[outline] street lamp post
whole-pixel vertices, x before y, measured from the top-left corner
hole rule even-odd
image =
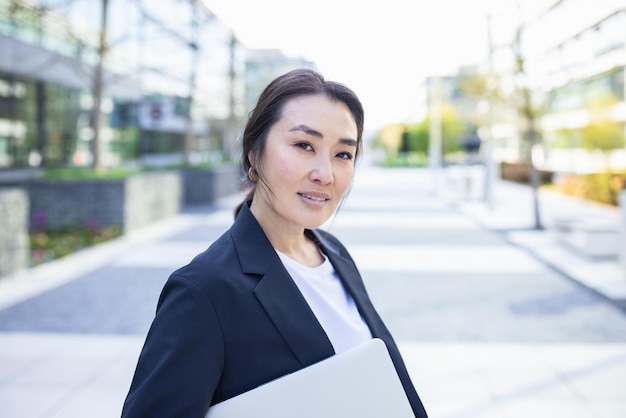
[[[495,140],[493,132],[494,116],[493,107],[494,95],[493,88],[494,90],[493,80],[494,76],[493,63],[493,55],[494,49],[492,33],[492,14],[490,10],[487,16],[488,64],[488,72],[486,89],[487,97],[487,137],[485,153],[485,166],[486,170],[485,177],[485,200],[490,211],[494,209],[494,188],[495,184],[496,170],[493,152],[495,147]]]
[[[195,131],[193,111],[194,102],[197,84],[197,69],[199,61],[199,27],[198,4],[197,0],[191,0],[191,37],[189,44],[191,55],[191,62],[189,79],[188,84],[187,111],[186,118],[186,127],[184,145],[184,153],[183,158],[185,164],[191,164],[191,154],[193,150],[193,146],[195,135]]]
[[[432,194],[439,193],[439,184],[442,161],[442,121],[441,98],[441,79],[438,75],[431,78],[430,99],[430,124],[429,157],[429,166],[433,180],[432,183]]]
[[[523,138],[528,141],[529,147],[529,169],[530,185],[532,190],[533,228],[539,230],[543,229],[539,207],[538,190],[540,183],[540,177],[534,159],[535,151],[538,144],[538,133],[536,127],[536,118],[532,106],[529,86],[527,84],[524,63],[524,58],[521,52],[521,34],[523,27],[521,23],[516,30],[514,45],[515,60],[516,66],[515,68],[521,99],[520,111],[524,119],[523,134]]]
[[[91,118],[92,136],[92,165],[95,170],[102,170],[101,145],[101,137],[102,113],[101,108],[104,85],[104,63],[106,55],[108,51],[107,35],[108,13],[108,0],[102,0],[101,5],[101,18],[99,35],[98,60],[95,70],[93,85],[93,105]]]

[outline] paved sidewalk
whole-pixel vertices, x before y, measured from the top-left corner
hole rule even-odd
[[[385,170],[365,167],[359,171],[355,187],[339,215],[326,226],[341,238],[353,254],[368,285],[373,299],[398,341],[414,381],[432,418],[475,417],[623,418],[626,414],[626,313],[617,307],[615,295],[587,285],[583,286],[564,269],[570,263],[590,263],[589,277],[622,279],[613,260],[602,267],[570,251],[560,266],[539,250],[538,242],[551,243],[549,232],[528,231],[524,217],[525,189],[499,183],[495,207],[488,211],[483,203],[460,196],[453,189],[445,194],[432,193],[432,175],[422,170]],[[240,196],[232,196],[213,208],[199,208],[119,239],[11,277],[0,280],[0,418],[51,417],[118,417],[161,286],[169,273],[205,247],[231,223],[231,209]]]
[[[529,186],[498,180],[494,184],[491,207],[485,202],[483,174],[481,167],[475,167],[473,182],[478,185],[469,199],[463,197],[461,192],[454,193],[452,187],[447,188],[443,198],[458,206],[460,211],[474,219],[486,228],[501,231],[508,241],[524,249],[547,265],[573,280],[605,297],[626,311],[626,260],[622,261],[619,257],[589,255],[577,248],[559,240],[556,235],[556,223],[560,220],[578,219],[597,224],[626,228],[618,208],[563,195],[554,191],[540,190],[538,194],[539,220],[544,229],[540,230],[533,229],[536,221],[533,215],[533,202],[532,191]],[[460,178],[467,176],[467,172],[463,173],[463,168],[451,169],[452,174],[447,174],[447,184],[459,182]]]

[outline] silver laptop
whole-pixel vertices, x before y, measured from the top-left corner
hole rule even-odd
[[[291,374],[287,375],[240,395],[210,407],[205,418],[344,418],[348,417],[371,418],[415,418],[412,410],[396,372],[386,346],[381,339],[373,339],[356,347]]]

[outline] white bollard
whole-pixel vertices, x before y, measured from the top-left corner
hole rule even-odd
[[[626,270],[626,188],[620,192],[619,197],[619,204],[621,215],[620,229],[621,241],[620,260],[623,268]]]

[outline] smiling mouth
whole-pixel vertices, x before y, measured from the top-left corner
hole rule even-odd
[[[297,193],[301,196],[315,201],[325,202],[323,201],[327,201],[331,198],[325,197],[318,197],[302,193]]]

